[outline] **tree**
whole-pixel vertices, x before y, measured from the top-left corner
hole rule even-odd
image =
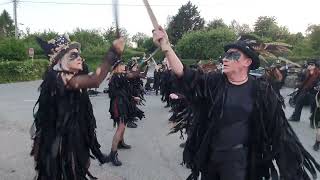
[[[6,10],[3,10],[2,14],[0,16],[0,37],[13,37],[15,33],[13,21],[9,14]]]
[[[205,23],[204,19],[200,17],[200,14],[198,10],[198,7],[194,5],[189,1],[186,5],[184,5],[179,9],[177,14],[170,19],[172,19],[169,23],[167,31],[168,35],[170,39],[171,43],[175,45],[182,36],[186,33],[192,31],[203,29]]]
[[[106,30],[102,34],[105,40],[110,44],[117,38],[116,35],[116,28],[113,26],[110,27]],[[128,43],[128,38],[129,36],[126,29],[122,28],[120,28],[119,31],[120,31],[120,35],[124,37],[127,41],[127,45]]]
[[[236,35],[233,31],[228,28],[219,28],[206,31],[196,31],[185,34],[177,44],[176,47],[177,52],[180,57],[188,59],[207,59],[212,58],[216,59],[223,54],[224,50],[223,47],[227,44],[234,41],[236,39]]]
[[[146,34],[139,32],[137,33],[134,35],[133,35],[132,39],[133,40],[131,41],[136,43],[138,48],[142,47],[143,43],[148,39],[148,36]]]
[[[58,33],[53,31],[49,29],[50,30],[45,30],[42,32],[29,33],[22,37],[21,39],[25,45],[26,48],[34,48],[35,56],[35,58],[42,58],[46,59],[47,58],[43,50],[40,46],[36,40],[36,37],[39,37],[46,41],[48,41],[56,37],[57,37]]]
[[[211,21],[207,24],[207,29],[210,29],[208,30],[212,29],[223,28],[227,28],[228,26],[224,23],[223,19],[219,18],[220,19],[215,19]]]
[[[143,43],[141,47],[145,49],[147,54],[149,54],[153,52],[157,47],[155,46],[153,42],[153,38],[150,38],[146,39]]]
[[[108,45],[106,41],[104,39],[99,30],[89,30],[77,28],[71,35],[70,33],[70,38],[72,41],[76,41],[80,43],[81,45],[81,47],[82,53],[86,55],[90,54],[104,54]]]
[[[305,38],[301,32],[299,32],[295,34],[289,34],[288,39],[287,37],[286,43],[291,44],[289,45],[295,46],[303,41]]]
[[[317,55],[320,55],[320,25],[310,25],[307,30],[308,36],[308,37],[310,40],[311,46],[313,50],[315,50]]]
[[[280,26],[276,32],[276,35],[273,40],[279,41],[288,42],[290,35],[290,33],[287,27],[283,26]]]
[[[242,25],[238,22],[235,20],[233,20],[230,25],[229,28],[230,28],[235,31],[235,33],[239,36],[246,34],[253,32],[252,31],[249,25],[247,24],[242,24]]]
[[[279,28],[277,24],[276,19],[274,16],[270,17],[266,16],[260,16],[256,22],[255,21],[254,28],[254,33],[260,36],[264,39],[268,39],[273,40],[273,41],[277,39],[277,33],[279,29]]]
[[[291,56],[296,57],[310,57],[314,55],[315,53],[315,51],[311,46],[310,40],[305,38],[305,39],[302,40],[297,43],[293,48]]]

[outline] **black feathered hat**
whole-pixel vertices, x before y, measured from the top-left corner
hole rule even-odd
[[[242,52],[250,58],[252,59],[252,64],[250,66],[250,70],[253,70],[259,68],[260,64],[259,53],[255,51],[252,45],[253,44],[249,42],[244,40],[239,40],[235,42],[227,45],[224,47],[224,51],[227,52],[228,50],[233,48],[236,49],[240,50]]]
[[[317,67],[319,68],[320,66],[320,60],[318,59],[311,59],[307,61],[307,63],[308,65],[313,64]]]

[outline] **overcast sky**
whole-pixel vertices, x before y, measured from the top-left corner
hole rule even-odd
[[[112,4],[112,0],[20,0],[18,7],[18,23],[22,23],[18,27],[23,30],[28,26],[32,32],[51,29],[60,33],[71,32],[78,27],[85,29],[105,29],[111,26],[113,22]],[[263,0],[191,0],[193,4],[198,6],[201,15],[207,22],[216,18],[221,18],[228,24],[234,19],[241,23],[249,24],[251,28],[256,20],[259,16],[275,16],[280,26],[287,26],[292,33],[300,32],[304,33],[309,24],[320,24],[320,16],[319,14],[320,0]],[[120,26],[125,28],[132,35],[138,32],[143,32],[151,36],[152,25],[142,0],[119,0],[119,18]],[[188,2],[188,0],[149,0],[160,25],[165,25],[169,16],[175,15],[180,7]],[[0,0],[0,12],[6,9],[13,18],[13,5],[12,0]],[[58,3],[88,3],[87,5],[67,4],[55,4]],[[54,3],[44,3],[46,2],[56,2]]]

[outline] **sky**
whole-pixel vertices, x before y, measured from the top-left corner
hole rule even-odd
[[[112,5],[112,0],[19,0],[17,14],[19,29],[24,30],[28,27],[33,32],[41,32],[49,29],[60,33],[71,32],[78,27],[84,29],[95,29],[102,30],[106,29],[114,24]],[[291,33],[295,33],[300,32],[304,33],[309,24],[320,24],[320,18],[319,14],[320,0],[247,0],[191,0],[192,4],[197,5],[201,15],[207,22],[221,17],[228,25],[234,19],[240,23],[250,24],[251,29],[259,16],[275,16],[279,25],[287,27]],[[151,37],[152,25],[142,0],[119,0],[119,22],[120,26],[126,29],[131,36],[138,32],[143,32]],[[157,18],[160,25],[166,25],[168,21],[168,17],[175,15],[180,7],[188,2],[188,0],[148,0]],[[13,19],[13,5],[12,0],[0,0],[0,12],[7,10]],[[76,4],[77,3],[82,3],[82,5]]]

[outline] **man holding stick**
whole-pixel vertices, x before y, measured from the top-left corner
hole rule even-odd
[[[168,37],[164,29],[158,25],[153,32],[154,43],[161,48],[180,84],[181,90],[191,104],[201,102],[205,105],[201,108],[206,115],[202,115],[195,119],[191,134],[188,138],[184,152],[184,161],[192,170],[192,174],[187,178],[196,180],[201,172],[201,180],[251,180],[274,179],[297,180],[310,178],[307,169],[315,179],[317,174],[315,169],[320,170],[320,166],[315,160],[304,148],[289,124],[283,111],[281,101],[267,81],[249,75],[249,71],[258,68],[260,63],[258,54],[253,48],[248,41],[237,41],[224,47],[225,53],[222,60],[224,68],[222,73],[204,73],[192,70],[184,66],[171,47]]]

